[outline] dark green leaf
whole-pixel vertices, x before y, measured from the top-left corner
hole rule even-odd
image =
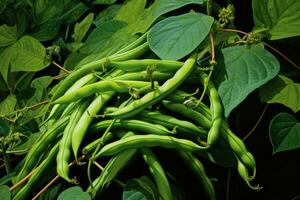
[[[83,191],[81,187],[77,186],[73,186],[75,187],[71,187],[65,190],[58,196],[58,200],[91,200],[91,196],[86,192]]]
[[[7,185],[1,185],[0,188],[0,194],[1,200],[11,200],[11,196],[9,188]]]
[[[295,149],[300,147],[300,124],[298,120],[291,115],[287,113],[280,113],[274,117],[270,123],[269,132],[270,139],[273,147],[273,153],[276,153],[289,150]]]
[[[300,1],[298,0],[252,0],[253,14],[254,20],[256,26],[260,28],[268,28],[271,36],[271,40],[276,40],[300,35],[300,11],[299,13],[300,7]]]
[[[12,46],[7,47],[2,49],[0,49],[0,72],[1,76],[5,82],[6,84],[8,81],[9,67],[10,61],[13,57],[13,50]]]
[[[10,95],[6,97],[6,99],[1,102],[0,103],[0,116],[4,114],[7,114],[13,112],[15,108],[17,101],[16,96],[14,95]]]
[[[80,23],[76,23],[75,25],[74,32],[73,36],[72,36],[75,42],[81,42],[82,40],[85,36],[91,25],[93,21],[94,15],[95,14],[91,13],[85,17]]]
[[[191,12],[186,14],[181,15],[167,18],[154,25],[151,29],[148,35],[148,40],[151,50],[155,52],[160,58],[165,59],[170,59],[177,60],[182,58],[190,53],[206,38],[209,33],[214,20],[212,17],[203,14]]]
[[[97,26],[99,26],[108,21],[113,20],[114,17],[121,7],[121,5],[117,4],[116,5],[112,5],[107,8],[98,14],[94,21],[94,24]]]
[[[93,4],[101,4],[108,5],[113,4],[118,0],[94,0]]]
[[[9,135],[10,129],[10,125],[8,121],[4,119],[0,119],[0,136],[5,136]]]
[[[275,57],[262,47],[258,45],[255,45],[249,48],[244,45],[240,46],[235,46],[226,48],[222,50],[224,58],[224,66],[222,65],[222,61],[218,60],[219,64],[214,72],[214,83],[216,84],[221,99],[224,107],[225,116],[227,117],[234,108],[238,105],[253,91],[272,79],[278,74],[280,66],[278,61]]]
[[[21,71],[38,71],[46,67],[49,63],[50,62],[46,60],[46,50],[42,44],[35,39],[29,36],[23,36],[21,39],[12,46],[13,51],[9,52],[14,55],[13,56],[10,61],[11,65],[11,70],[12,72]]]
[[[148,177],[144,176],[138,179],[130,179],[130,180],[126,182],[126,184],[124,188],[123,196],[123,200],[153,200],[158,199],[158,193],[153,182]]]
[[[40,41],[45,41],[53,39],[58,35],[59,29],[61,24],[62,23],[57,20],[51,20],[53,21],[48,21],[42,24],[37,26],[32,29],[30,34],[29,35]]]
[[[16,26],[11,27],[4,24],[0,26],[0,47],[4,47],[12,44],[17,40],[17,30]]]
[[[62,183],[58,184],[57,184],[52,187],[40,196],[39,200],[57,200],[58,194],[59,196],[59,191],[62,187]]]
[[[298,112],[300,109],[300,84],[294,82],[290,79],[282,75],[279,75],[270,81],[262,87],[261,87],[259,91],[260,93],[260,97],[261,101],[269,103],[280,103],[288,107],[294,111],[294,112]]]

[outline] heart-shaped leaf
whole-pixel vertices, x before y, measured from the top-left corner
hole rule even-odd
[[[300,35],[300,11],[299,13],[300,7],[300,0],[253,0],[252,2],[253,12],[253,16],[256,26],[262,28],[269,28],[269,32],[271,36],[271,40],[276,40]]]
[[[291,115],[287,113],[279,113],[279,114],[275,116],[272,120],[270,124],[269,131],[269,135],[273,148],[273,153],[276,153],[289,150],[295,149],[300,147],[300,122],[295,118]]]
[[[243,45],[241,46],[235,46],[226,48],[222,50],[224,60],[218,59],[218,64],[214,73],[214,81],[218,89],[218,91],[224,107],[225,116],[227,117],[233,109],[243,101],[250,93],[264,84],[268,81],[272,79],[278,74],[280,66],[278,61],[275,57],[262,47],[258,45],[253,46],[248,48],[247,46]],[[221,63],[224,62],[224,65]]]
[[[83,191],[81,187],[77,186],[73,186],[75,187],[71,187],[65,190],[58,196],[58,200],[91,200],[91,196],[86,192]]]
[[[9,187],[5,185],[1,185],[0,188],[0,194],[1,200],[11,200],[11,196],[10,192]]]
[[[170,59],[177,60],[182,58],[192,52],[207,36],[209,32],[214,20],[212,17],[198,13],[193,12],[185,14],[171,17],[161,21],[153,26],[150,31],[148,35],[148,40],[151,50],[161,58],[164,59]]]
[[[295,112],[298,112],[300,109],[300,84],[294,82],[290,79],[282,75],[277,76],[262,87],[261,87],[259,91],[260,93],[260,97],[261,101],[269,103],[280,103],[290,108]]]

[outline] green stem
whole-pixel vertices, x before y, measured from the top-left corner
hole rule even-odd
[[[4,144],[2,143],[4,142],[1,142],[1,146],[3,157],[3,159],[5,167],[7,174],[11,171],[11,168],[9,159],[6,153],[6,149]]]

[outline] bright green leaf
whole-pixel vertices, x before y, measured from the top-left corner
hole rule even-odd
[[[296,118],[291,115],[287,113],[279,113],[279,114],[275,116],[272,120],[270,124],[269,131],[269,135],[273,148],[273,153],[276,153],[289,150],[295,149],[300,147],[300,123]]]
[[[4,114],[7,114],[13,112],[15,108],[17,101],[17,99],[15,95],[11,95],[7,96],[1,103],[0,101],[0,116]]]
[[[218,91],[224,107],[225,116],[227,117],[233,109],[243,101],[250,93],[264,84],[275,77],[278,73],[280,68],[278,60],[271,54],[261,46],[257,45],[252,46],[249,48],[244,45],[238,46],[228,47],[222,50],[224,58],[224,66],[222,65],[222,61],[218,60],[219,65],[217,65],[216,69],[213,74],[214,74],[214,81],[218,89]]]
[[[58,200],[91,200],[91,196],[86,192],[83,191],[81,187],[77,186],[73,186],[75,187],[71,187],[65,190],[58,196]]]
[[[17,30],[16,26],[11,27],[4,24],[0,26],[0,47],[2,47],[10,45],[14,43],[17,39]]]
[[[158,199],[158,192],[153,182],[148,177],[144,176],[138,179],[130,179],[130,180],[126,182],[126,184],[124,188],[123,196],[123,200],[153,200]]]
[[[206,38],[209,33],[214,20],[212,17],[198,13],[193,12],[181,15],[167,18],[154,25],[151,29],[148,35],[148,40],[151,50],[155,52],[160,58],[165,59],[172,59],[177,60],[182,58],[190,53]]]
[[[11,196],[9,188],[7,185],[1,185],[0,188],[0,194],[1,200],[11,200]]]
[[[300,109],[300,84],[294,82],[290,79],[282,75],[279,75],[270,81],[262,87],[261,87],[259,91],[260,93],[260,97],[261,101],[269,103],[280,103],[290,108],[295,112],[298,112]]]
[[[300,35],[300,31],[299,27],[300,27],[300,0],[252,0],[253,14],[254,20],[256,26],[260,28],[268,28],[271,36],[271,40],[276,40]]]
[[[94,14],[92,13],[91,13],[85,17],[80,23],[76,23],[75,26],[74,31],[74,35],[72,36],[75,42],[81,42],[83,38],[84,38],[92,23],[94,18]]]
[[[12,72],[21,71],[38,71],[46,67],[49,63],[50,62],[46,60],[46,50],[45,48],[40,42],[33,38],[29,36],[23,36],[21,39],[12,46],[14,52],[10,52],[15,54],[13,56],[13,59],[10,60],[11,66],[11,70]]]
[[[99,13],[96,17],[94,21],[94,24],[97,26],[99,26],[108,21],[113,20],[114,17],[121,7],[121,5],[117,4],[113,5],[112,5],[108,7]]]

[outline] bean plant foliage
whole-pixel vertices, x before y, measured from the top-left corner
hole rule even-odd
[[[235,18],[239,8],[219,1],[205,0],[125,0],[0,0],[0,162],[0,200],[45,199],[72,200],[76,199],[171,200],[190,199],[183,180],[198,183],[202,188],[194,193],[204,199],[226,199],[217,188],[226,187],[226,181],[211,169],[233,169],[249,190],[264,190],[255,178],[257,171],[255,157],[248,148],[238,130],[232,128],[231,119],[235,118],[240,108],[254,94],[258,94],[261,105],[278,106],[284,111],[275,113],[268,129],[261,133],[269,136],[274,154],[300,148],[300,123],[297,117],[300,107],[299,65],[272,44],[300,40],[300,2],[296,0],[252,0],[254,26],[250,32],[236,29]],[[182,167],[188,177],[180,178],[179,170],[173,170]],[[176,166],[169,163],[176,162]]]

